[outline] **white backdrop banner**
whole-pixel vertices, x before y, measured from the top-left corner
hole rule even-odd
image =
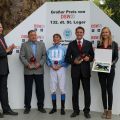
[[[85,34],[84,38],[85,38],[93,42],[93,46],[96,47],[102,27],[106,26],[110,27],[111,31],[112,31],[114,40],[118,42],[119,44],[120,32],[120,28],[106,15],[97,7],[91,2],[86,1],[74,2],[48,2],[39,8],[31,15],[20,24],[12,31],[5,37],[6,41],[8,45],[15,43],[18,47],[18,48],[14,50],[12,55],[10,56],[9,57],[9,62],[10,72],[8,80],[9,101],[11,106],[14,108],[19,109],[24,107],[24,77],[23,66],[20,61],[19,58],[19,51],[22,43],[26,41],[27,41],[28,37],[27,36],[28,31],[32,29],[36,30],[36,31],[38,35],[38,40],[42,40],[45,44],[47,49],[53,44],[52,38],[53,34],[57,33],[61,34],[62,38],[62,44],[63,44],[67,47],[68,43],[73,40],[75,39],[75,29],[77,26],[81,26],[85,28]],[[101,91],[100,86],[98,80],[97,73],[93,72],[92,71],[91,84],[91,111],[97,111],[99,112],[103,110],[102,105],[101,95]],[[120,63],[119,60],[117,66],[116,71],[116,75],[114,85],[114,94],[113,113],[118,114],[120,113],[120,97],[119,95],[120,87],[119,88],[120,81],[117,79],[120,78],[119,72],[120,67]],[[50,79],[49,70],[46,64],[45,67],[45,75],[44,79],[45,91],[45,108],[52,108],[51,103],[50,92],[49,83]],[[66,86],[67,90],[66,101],[66,108],[68,109],[72,109],[72,89],[70,73],[70,67],[68,67],[67,74],[67,84]],[[80,91],[80,109],[83,109],[84,105],[84,96],[82,88]],[[35,94],[35,90],[33,86],[33,88],[32,107],[32,108],[36,108],[37,106],[37,102]],[[58,108],[60,108],[60,95],[58,95],[58,100],[57,105],[58,103]],[[59,94],[59,89],[58,92]]]

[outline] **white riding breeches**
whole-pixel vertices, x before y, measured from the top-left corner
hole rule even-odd
[[[65,90],[66,78],[66,68],[62,67],[60,69],[56,71],[51,68],[50,69],[50,77],[51,75],[50,85],[51,93],[55,93],[57,89],[57,86],[58,84],[61,92],[61,94],[65,94]]]

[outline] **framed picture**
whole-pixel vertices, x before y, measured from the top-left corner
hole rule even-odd
[[[110,49],[97,49],[96,47],[95,52],[95,59],[93,64],[92,71],[101,72],[110,73],[112,60],[112,50]]]

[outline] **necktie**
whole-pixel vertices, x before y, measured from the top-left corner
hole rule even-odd
[[[82,46],[81,45],[81,41],[79,39],[78,43],[78,47],[81,52]]]

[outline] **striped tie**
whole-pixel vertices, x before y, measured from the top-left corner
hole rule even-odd
[[[78,43],[78,47],[81,52],[82,46],[81,45],[81,41],[79,39]]]

